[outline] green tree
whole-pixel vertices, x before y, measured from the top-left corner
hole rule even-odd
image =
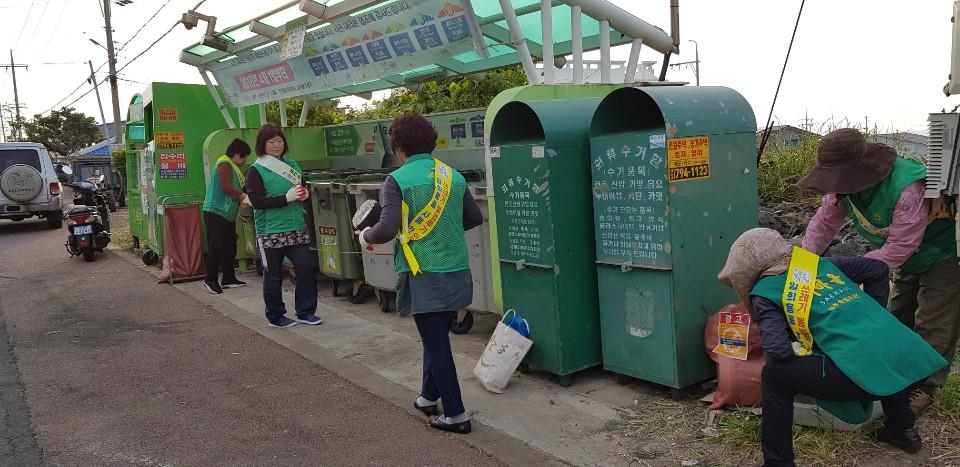
[[[456,77],[426,82],[415,87],[395,90],[385,99],[375,101],[371,104],[352,112],[350,120],[387,119],[406,112],[416,112],[422,114],[451,111],[488,106],[494,97],[504,90],[527,84],[527,79],[520,65],[487,72],[482,79],[477,80],[472,77]]]
[[[345,122],[349,115],[346,108],[340,106],[339,101],[335,99],[325,103],[316,103],[312,104],[309,110],[306,122],[306,126],[325,126],[337,124]],[[304,101],[298,97],[286,100],[286,110],[288,118],[288,126],[296,126],[299,120],[303,107]],[[267,121],[279,124],[280,120],[279,104],[274,101],[266,103],[266,113]]]
[[[45,116],[37,114],[32,119],[23,123],[25,140],[43,144],[48,150],[61,156],[66,156],[104,139],[99,126],[93,118],[77,112],[72,107],[64,107]]]

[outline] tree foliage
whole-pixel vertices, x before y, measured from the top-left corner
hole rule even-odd
[[[406,112],[415,112],[423,114],[461,110],[488,106],[494,97],[504,90],[527,84],[527,78],[520,66],[513,66],[485,73],[482,79],[477,80],[472,77],[456,77],[426,82],[415,87],[398,89],[394,91],[387,97],[362,108],[351,112],[350,119],[354,121],[391,118]]]
[[[77,151],[100,141],[104,138],[99,126],[93,118],[77,112],[71,106],[52,111],[48,116],[34,115],[33,119],[23,122],[24,135],[27,141],[43,144],[48,150],[61,156],[66,156]]]

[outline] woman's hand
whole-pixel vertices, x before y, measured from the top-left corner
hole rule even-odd
[[[285,196],[288,203],[295,201],[301,201],[306,200],[309,196],[309,191],[305,188],[301,186],[294,186],[289,189]]]
[[[373,251],[373,246],[367,242],[364,236],[365,232],[371,228],[367,227],[360,231],[355,231],[355,234],[358,235],[360,244],[362,249],[369,251]]]

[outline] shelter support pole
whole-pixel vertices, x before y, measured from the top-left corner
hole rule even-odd
[[[554,84],[554,44],[552,22],[552,0],[541,0],[542,43],[543,59],[543,80],[544,84]]]
[[[604,84],[611,84],[611,54],[610,31],[610,22],[606,19],[602,19],[599,24],[599,32],[601,48],[601,82]]]
[[[263,103],[258,104],[258,105],[260,124],[263,125],[267,123],[266,111],[265,104]]]
[[[638,65],[640,52],[643,43],[643,39],[634,39],[632,46],[626,71],[625,72],[624,84],[633,84],[636,80],[636,73]]]
[[[288,118],[286,110],[286,99],[280,99],[278,102],[279,108],[280,120],[280,124],[281,128],[286,128],[288,124]]]
[[[305,127],[310,107],[314,104],[315,101],[313,97],[309,96],[303,96],[303,106],[298,123],[298,127]]]
[[[583,84],[583,45],[582,22],[582,10],[580,6],[571,6],[572,33],[572,46],[574,66],[573,73],[574,78],[573,81],[574,84]]]
[[[499,0],[506,21],[511,32],[511,36],[530,84],[540,84],[540,78],[531,56],[516,15],[510,0]]]
[[[201,69],[200,72],[202,78],[208,90],[213,98],[225,121],[229,129],[235,129],[236,127],[232,117],[229,112],[227,107],[223,102],[219,94],[213,85],[206,71]]]

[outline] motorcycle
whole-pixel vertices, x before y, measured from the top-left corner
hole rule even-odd
[[[87,261],[95,261],[95,252],[104,251],[110,240],[109,211],[101,185],[105,176],[101,175],[97,181],[78,181],[66,185],[74,190],[74,206],[64,216],[67,221],[68,234],[65,247],[71,256],[82,256]],[[71,170],[64,166],[61,170],[69,175]]]

